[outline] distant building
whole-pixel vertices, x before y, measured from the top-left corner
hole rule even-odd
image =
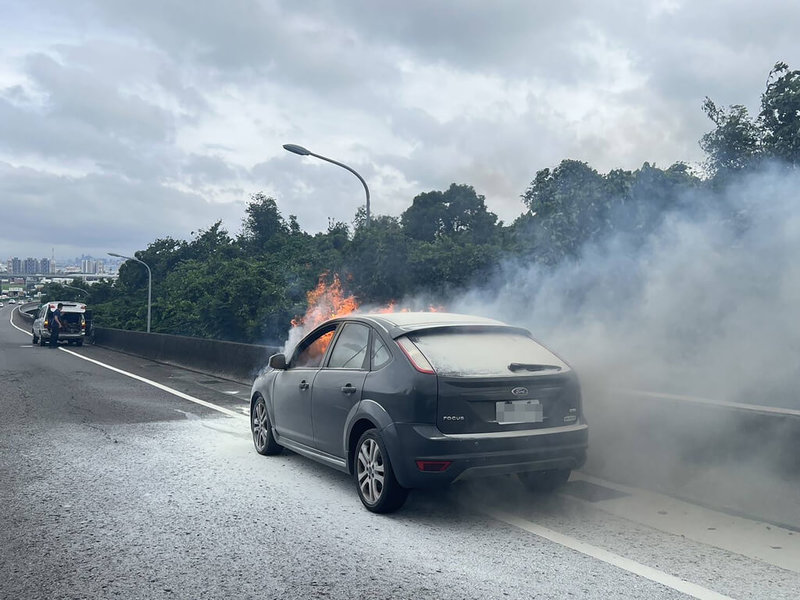
[[[39,262],[36,258],[29,257],[25,259],[23,266],[22,274],[31,275],[36,275],[39,271]]]
[[[97,260],[85,259],[81,261],[81,273],[93,274],[97,273],[98,265]]]
[[[8,260],[8,272],[11,274],[21,274],[22,270],[22,262],[18,257],[14,257]]]
[[[49,274],[50,272],[50,266],[51,262],[50,259],[46,258],[42,258],[39,262],[40,266],[40,269],[39,273],[42,274]]]

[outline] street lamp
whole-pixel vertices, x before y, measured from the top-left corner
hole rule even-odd
[[[131,257],[109,252],[108,255],[114,257],[121,258],[138,262],[142,264],[147,268],[148,274],[148,296],[147,319],[147,333],[150,333],[151,319],[151,296],[152,282],[151,269],[145,262],[133,257]]]
[[[293,144],[284,144],[283,148],[288,151],[303,156],[312,156],[339,166],[353,173],[361,182],[366,192],[366,225],[369,226],[370,222],[370,193],[367,184],[361,175],[347,165],[337,161],[312,152],[301,146]]]
[[[83,293],[88,295],[88,292],[85,290],[84,289],[73,286],[72,286],[65,284],[61,284],[62,286],[63,287],[79,291]]]

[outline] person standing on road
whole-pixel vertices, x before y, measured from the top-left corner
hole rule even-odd
[[[61,320],[63,303],[59,303],[55,311],[53,311],[51,320],[50,321],[50,348],[57,348],[60,329],[63,325]]]

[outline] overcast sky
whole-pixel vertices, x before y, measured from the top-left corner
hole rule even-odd
[[[744,1],[612,0],[543,2],[482,0],[440,1],[107,0],[0,1],[0,259],[49,256],[53,247],[57,258],[133,252],[164,235],[183,239],[221,219],[232,234],[239,231],[248,197],[259,190],[276,198],[284,217],[294,213],[307,231],[325,230],[329,217],[349,223],[364,200],[363,188],[349,172],[327,163],[286,153],[281,144],[292,142],[348,164],[364,175],[371,189],[373,214],[400,215],[416,194],[460,183],[472,184],[499,217],[509,223],[523,211],[520,196],[539,169],[556,166],[564,157],[582,160],[603,172],[616,167],[635,169],[646,160],[665,168],[679,159],[697,165],[704,158],[696,142],[711,127],[700,107],[706,94],[723,106],[740,102],[756,112],[769,70],[778,59],[800,68],[800,3],[781,0]]]

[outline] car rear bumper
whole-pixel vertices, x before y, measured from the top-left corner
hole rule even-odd
[[[68,333],[59,331],[58,339],[61,341],[70,341],[81,340],[85,338],[85,333]],[[51,333],[49,330],[42,330],[41,335],[42,339],[50,339]]]
[[[393,424],[385,428],[382,433],[398,481],[403,487],[416,488],[444,486],[458,480],[520,472],[578,468],[585,463],[588,444],[588,426],[582,423],[567,426],[521,431],[475,434],[443,434],[435,426],[426,424]],[[418,468],[417,461],[451,462],[445,471],[423,471]]]

